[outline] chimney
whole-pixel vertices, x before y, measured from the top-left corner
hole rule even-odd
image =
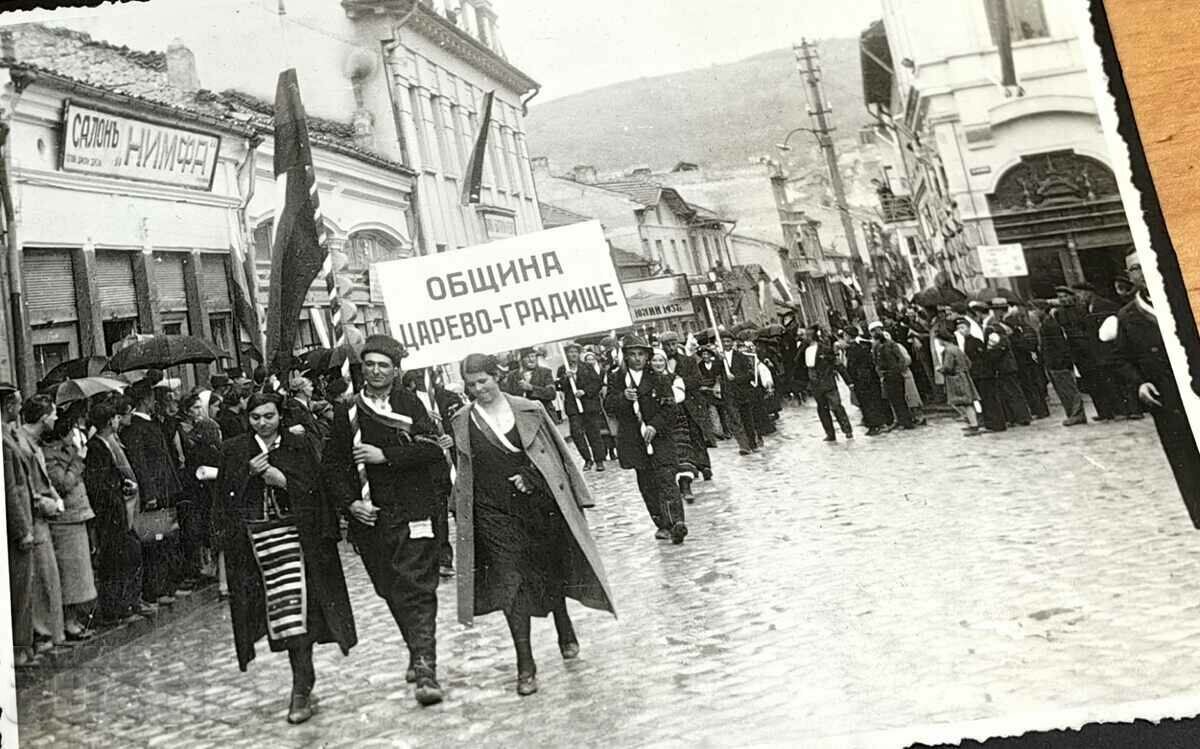
[[[195,57],[191,50],[183,44],[182,40],[176,38],[171,42],[166,51],[167,72],[169,84],[184,91],[194,92],[200,89],[200,84],[195,65]]]
[[[595,167],[591,165],[576,165],[572,171],[572,176],[575,181],[585,184],[596,184],[597,180],[597,175]]]
[[[546,156],[538,156],[530,158],[530,165],[534,178],[535,184],[540,181],[544,181],[551,178],[549,158]]]

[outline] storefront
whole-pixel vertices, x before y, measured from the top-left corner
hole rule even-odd
[[[132,99],[41,71],[21,94],[12,121],[11,189],[18,212],[17,232],[22,245],[22,278],[28,331],[26,352],[12,352],[23,366],[26,383],[36,383],[53,367],[70,359],[91,355],[111,356],[123,339],[135,334],[222,334],[218,344],[235,356],[226,263],[232,246],[241,241],[234,218],[239,204],[234,176],[237,159],[245,157],[247,131],[206,121],[191,113]],[[190,385],[206,379],[211,369],[188,366],[170,372]]]

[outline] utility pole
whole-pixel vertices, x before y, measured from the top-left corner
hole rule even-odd
[[[852,259],[860,256],[854,226],[846,199],[844,186],[838,165],[836,150],[831,135],[834,129],[829,124],[827,116],[831,111],[826,101],[821,83],[821,72],[817,45],[803,38],[801,44],[793,46],[799,72],[806,86],[806,96],[815,134],[825,156],[836,203]],[[869,321],[877,318],[874,302],[874,292],[875,288],[873,259],[869,255],[862,260],[869,266],[864,279],[863,309]]]

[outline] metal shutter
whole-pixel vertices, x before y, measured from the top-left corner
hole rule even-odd
[[[187,300],[185,284],[185,262],[186,256],[180,253],[160,253],[155,256],[156,264],[156,279],[161,309],[171,311],[182,311],[187,309]]]
[[[96,256],[96,270],[98,289],[102,311],[104,318],[117,317],[133,317],[137,316],[136,290],[132,265],[132,254],[125,252],[97,251]]]
[[[71,252],[62,250],[30,250],[23,253],[23,273],[27,306],[30,317],[30,323],[34,325],[77,320],[76,293]]]
[[[231,309],[230,293],[226,271],[226,256],[222,255],[206,254],[202,256],[200,282],[205,305],[211,311],[223,311]]]

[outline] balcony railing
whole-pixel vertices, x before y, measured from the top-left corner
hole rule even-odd
[[[916,211],[911,197],[907,196],[880,194],[879,197],[882,215],[885,223],[898,223],[916,220]]]

